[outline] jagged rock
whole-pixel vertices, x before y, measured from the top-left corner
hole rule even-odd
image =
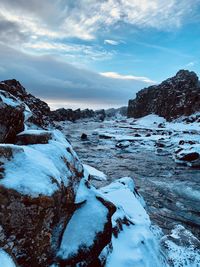
[[[25,104],[21,103],[9,93],[0,90],[0,143],[12,143],[15,141],[16,135],[24,129],[24,122],[25,116],[24,117],[25,108]]]
[[[142,90],[138,92],[134,100],[129,100],[128,111],[128,117],[132,117],[137,118],[145,116],[152,113],[156,114],[163,117],[169,121],[173,119],[177,118],[181,116],[188,116],[196,112],[200,111],[200,88],[199,81],[197,76],[194,72],[190,72],[186,70],[180,70],[175,76],[164,81],[160,84],[151,86]]]
[[[29,119],[29,121],[39,126],[44,127],[48,122],[47,118],[49,114],[50,110],[49,106],[43,101],[26,92],[25,88],[21,85],[19,81],[13,79],[11,80],[7,80],[0,82],[0,90],[2,90],[8,92],[15,97],[26,104],[30,109],[32,113],[32,115]]]

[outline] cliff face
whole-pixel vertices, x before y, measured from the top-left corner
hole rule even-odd
[[[190,72],[186,70],[180,70],[175,76],[164,81],[161,84],[152,86],[145,88],[138,92],[135,99],[129,100],[128,109],[128,117],[133,117],[137,118],[145,116],[152,113],[156,114],[165,118],[169,121],[182,116],[188,116],[200,110],[200,84],[197,76],[194,72]]]

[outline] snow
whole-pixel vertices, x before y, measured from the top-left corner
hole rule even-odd
[[[105,223],[107,222],[107,217],[108,211],[106,207],[96,198],[96,190],[91,188],[87,188],[87,180],[82,179],[80,183],[79,188],[77,192],[76,203],[81,200],[85,202],[75,211],[64,232],[58,254],[58,257],[61,257],[63,259],[68,259],[76,255],[81,249],[85,250],[85,247],[89,248],[93,245],[97,234],[103,232]]]
[[[131,178],[126,177],[116,181],[109,185],[101,189],[101,191],[107,199],[116,205],[117,210],[113,216],[112,221],[113,226],[116,226],[119,219],[124,220],[122,219],[127,218],[130,223],[129,227],[123,223],[122,228],[117,237],[112,236],[112,251],[108,253],[106,262],[105,267],[130,267],[134,266],[141,267],[162,267],[166,266],[163,259],[161,258],[158,243],[150,229],[150,220],[142,204],[143,200],[140,201],[140,196],[134,193],[134,184]],[[102,253],[105,253],[105,249]]]
[[[103,180],[107,180],[107,176],[102,172],[91,166],[86,164],[83,164],[84,169],[88,174],[92,176],[96,179],[101,181]]]
[[[48,132],[52,134],[53,138],[48,144],[41,144],[26,146],[10,145],[0,144],[0,147],[9,148],[14,152],[13,157],[11,161],[5,159],[4,169],[5,167],[4,178],[0,180],[0,184],[7,188],[14,189],[23,194],[32,195],[30,196],[36,197],[40,194],[50,196],[57,191],[60,187],[62,182],[66,186],[68,185],[69,179],[72,175],[72,174],[66,163],[66,161],[77,168],[78,172],[82,170],[82,166],[79,161],[76,154],[73,151],[71,145],[65,140],[63,135],[57,131]],[[67,151],[67,147],[70,149],[71,153]]]
[[[4,250],[0,249],[0,266],[3,267],[16,267],[16,266],[13,261],[12,259]]]
[[[200,252],[199,248],[200,244],[199,240],[190,232],[180,225],[176,225],[175,227],[169,235],[161,238],[161,242],[163,243],[165,250],[165,252],[170,263],[171,263],[170,266],[175,267],[199,267],[200,265]]]
[[[7,92],[0,90],[0,97],[3,102],[7,105],[15,107],[20,105],[20,102],[13,96]]]
[[[152,114],[145,116],[139,119],[137,119],[137,124],[141,126],[150,127],[154,127],[159,125],[157,124],[164,123],[167,121],[164,118],[159,116],[155,114]]]

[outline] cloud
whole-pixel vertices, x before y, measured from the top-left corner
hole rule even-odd
[[[122,105],[127,104],[128,99],[134,97],[136,92],[147,85],[147,83],[140,80],[124,79],[117,79],[110,77],[106,77],[94,72],[81,68],[74,67],[74,66],[49,55],[43,56],[32,56],[15,50],[0,44],[0,68],[4,69],[3,73],[0,72],[0,80],[15,78],[19,80],[27,89],[27,90],[35,95],[51,102],[53,101],[59,103],[61,107],[63,102],[87,102],[89,106],[97,102],[103,106]],[[7,55],[13,60],[11,62]]]
[[[37,0],[1,0],[0,7],[1,13],[4,14],[6,20],[16,24],[26,32],[31,35],[35,35],[40,38],[46,37],[54,39],[60,39],[72,37],[76,37],[85,40],[91,40],[95,38],[99,31],[106,31],[106,29],[111,28],[116,24],[125,23],[141,28],[153,28],[165,31],[172,30],[179,27],[183,24],[190,21],[194,16],[195,11],[199,5],[199,0],[181,0],[171,0],[167,1],[159,0],[104,0],[84,0],[80,1],[76,0],[73,1],[59,0],[52,1],[46,0],[41,1]]]
[[[154,81],[146,77],[137,76],[129,75],[124,75],[114,72],[101,72],[103,73],[99,73],[103,76],[115,79],[127,80],[140,81],[145,82],[143,83],[148,83],[153,84],[157,82],[155,81]]]
[[[186,63],[186,67],[192,67],[198,62],[195,61],[191,61],[193,62],[189,62],[187,65]]]
[[[114,45],[118,45],[122,42],[118,41],[107,39],[108,40],[104,40],[104,44]]]

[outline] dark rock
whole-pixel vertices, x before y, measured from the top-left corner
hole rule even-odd
[[[133,136],[137,137],[141,137],[141,135],[137,133]]]
[[[16,138],[16,135],[20,132],[24,130],[24,122],[25,116],[24,118],[25,105],[16,100],[16,98],[13,98],[11,94],[10,93],[1,91],[0,94],[0,143],[14,143]]]
[[[175,76],[164,81],[160,84],[151,86],[142,90],[138,92],[134,100],[129,100],[128,111],[128,117],[132,117],[137,118],[145,116],[152,113],[156,114],[165,118],[170,121],[181,116],[188,116],[200,110],[200,88],[199,81],[197,76],[194,72],[190,72],[186,70],[180,70]]]
[[[33,131],[28,131],[23,133],[23,132],[18,135],[17,134],[16,140],[16,144],[20,145],[24,145],[41,144],[47,144],[52,137],[50,132],[44,131],[43,132],[37,131],[31,132]]]
[[[118,142],[115,146],[118,148],[125,148],[129,147],[130,143],[129,141],[121,141],[123,142]]]
[[[198,159],[199,159],[200,156],[199,153],[195,152],[191,152],[193,153],[189,153],[180,158],[179,159],[179,160],[186,161],[191,162],[189,161],[194,161]]]
[[[76,120],[88,118],[94,118],[98,120],[103,121],[105,118],[105,111],[103,110],[94,111],[89,109],[82,110],[80,109],[75,110],[69,109],[61,108],[50,112],[50,118],[55,121],[70,121],[75,122]]]
[[[8,92],[15,97],[26,104],[28,106],[32,113],[32,115],[29,119],[29,121],[39,126],[44,127],[48,124],[48,117],[50,110],[49,106],[43,101],[35,97],[31,94],[27,93],[25,89],[17,80],[13,79],[11,80],[7,80],[0,82],[0,90],[2,90]]]
[[[87,134],[83,133],[81,136],[82,141],[83,140],[87,140],[88,139]]]

